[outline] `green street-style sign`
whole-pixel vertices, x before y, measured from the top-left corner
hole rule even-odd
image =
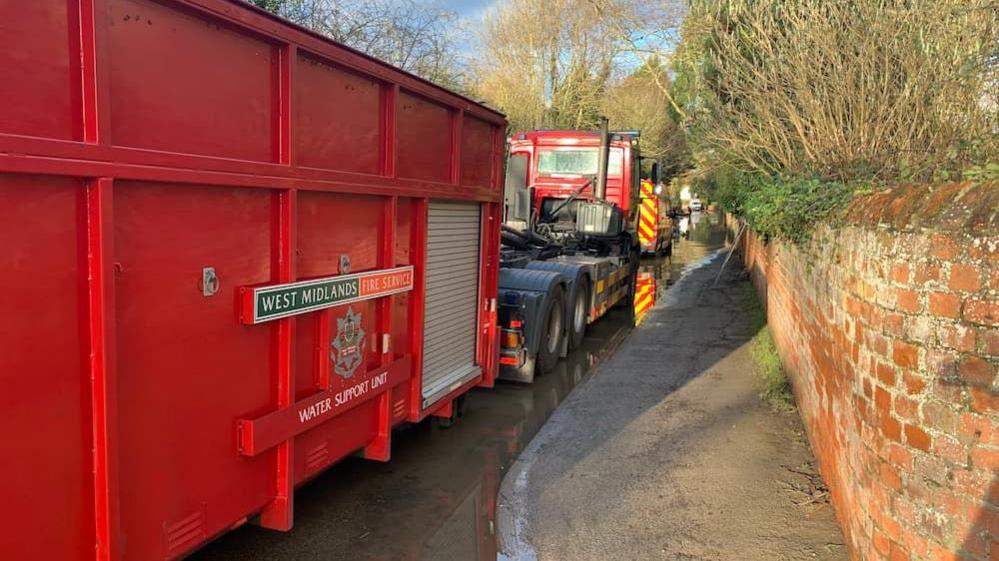
[[[413,288],[413,265],[388,269],[377,270],[345,275],[341,275],[283,284],[241,288],[241,321],[245,324],[256,324],[360,301],[372,299],[408,291]]]

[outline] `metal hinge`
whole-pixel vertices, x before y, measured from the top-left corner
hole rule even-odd
[[[214,296],[220,290],[220,281],[214,268],[212,267],[204,267],[202,273],[202,290],[203,296],[208,297]]]

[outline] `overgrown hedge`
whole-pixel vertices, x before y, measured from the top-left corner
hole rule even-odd
[[[940,0],[831,2],[827,0],[691,0],[673,65],[675,76],[671,92],[679,108],[676,113],[691,146],[694,171],[682,183],[691,183],[695,192],[716,199],[729,211],[741,215],[760,234],[797,241],[806,239],[816,222],[829,219],[846,206],[855,193],[900,183],[988,180],[999,175],[999,17],[994,0]]]
[[[701,183],[700,189],[719,203],[727,211],[744,218],[749,226],[762,235],[798,242],[807,240],[816,222],[833,219],[846,208],[855,195],[871,192],[869,185],[822,181],[817,179],[795,180],[762,177],[758,175],[732,174],[712,178]]]

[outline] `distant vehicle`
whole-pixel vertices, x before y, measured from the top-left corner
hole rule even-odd
[[[698,211],[698,212],[703,210],[703,204],[699,198],[693,198],[690,203],[689,208],[693,211]]]

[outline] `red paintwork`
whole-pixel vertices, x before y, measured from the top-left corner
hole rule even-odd
[[[541,199],[552,197],[562,198],[570,195],[586,181],[587,177],[548,177],[538,174],[536,152],[542,148],[600,147],[600,137],[598,132],[583,130],[534,130],[514,133],[510,139],[510,154],[524,153],[528,158],[528,185],[535,187],[535,208],[540,208]],[[621,166],[621,173],[616,174],[608,173],[606,195],[608,201],[619,206],[629,218],[629,222],[633,223],[636,212],[639,189],[639,152],[637,144],[633,145],[631,136],[621,134],[619,138],[611,141],[611,158],[615,157],[615,149],[620,149],[619,155]],[[579,198],[586,200],[592,199],[592,187],[588,187],[581,193]]]
[[[482,202],[485,233],[498,231],[505,121],[500,114],[234,0],[54,0],[0,3],[0,29],[8,43],[0,55],[0,209],[0,306],[0,430],[9,438],[0,469],[5,508],[0,516],[0,559],[91,561],[174,559],[254,515],[267,527],[286,529],[293,524],[293,489],[352,451],[376,460],[388,460],[392,426],[435,413],[419,407],[427,199],[431,197]],[[351,380],[332,374],[327,350],[345,306],[255,325],[240,324],[238,288],[337,275],[340,255],[349,255],[353,272],[415,265],[413,291],[352,304],[368,336],[362,363]],[[498,236],[483,235],[478,357],[483,373],[448,399],[476,384],[491,386],[498,366],[495,308]],[[386,381],[359,400],[299,427],[286,421],[301,405],[387,371]],[[201,295],[202,268],[215,267],[222,290],[212,298]],[[391,350],[382,353],[382,334],[391,334]]]

